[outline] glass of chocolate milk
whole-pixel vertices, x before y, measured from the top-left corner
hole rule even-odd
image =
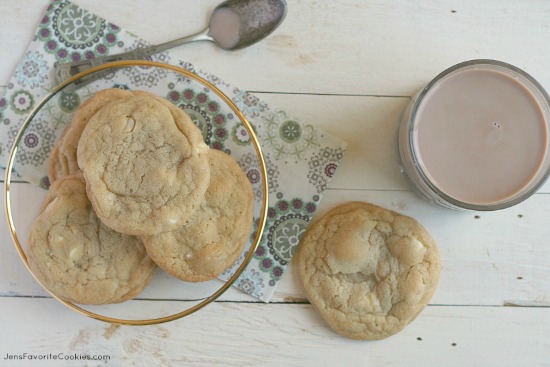
[[[398,153],[402,171],[415,189],[429,201],[452,209],[481,210],[496,210],[506,208],[525,200],[540,188],[550,174],[550,146],[549,141],[550,121],[550,98],[541,85],[527,73],[509,64],[493,60],[473,60],[458,64],[442,72],[415,96],[404,112],[398,128]]]

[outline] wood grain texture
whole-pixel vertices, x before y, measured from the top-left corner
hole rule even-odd
[[[342,337],[330,330],[309,304],[277,305],[222,303],[212,304],[198,314],[167,324],[144,327],[128,327],[107,324],[66,312],[59,304],[49,299],[0,298],[0,322],[5,330],[10,330],[10,338],[3,338],[2,355],[27,353],[32,354],[62,353],[69,354],[108,354],[111,358],[109,365],[170,366],[302,366],[306,365],[325,366],[474,366],[548,366],[550,342],[546,336],[550,317],[550,310],[543,308],[481,307],[444,307],[430,306],[412,323],[400,333],[382,341],[373,342],[353,341]],[[162,303],[150,301],[134,301],[127,307],[135,309],[163,307]],[[98,366],[104,363],[76,362],[65,364],[72,366]],[[25,363],[7,363],[2,359],[2,366],[19,366]],[[24,321],[13,315],[26,315]]]
[[[550,194],[539,194],[510,209],[487,213],[465,212],[452,211],[429,204],[410,191],[359,190],[330,189],[327,193],[316,215],[322,215],[332,207],[347,201],[367,201],[414,217],[425,226],[439,244],[442,260],[442,271],[439,286],[431,303],[447,305],[505,305],[550,306],[550,248],[547,244],[550,237],[550,228],[547,223],[550,216]],[[27,272],[10,242],[5,224],[1,223],[2,234],[0,252],[1,261],[0,295],[42,296],[47,295]],[[205,285],[186,284],[161,273],[139,298],[150,299],[193,299],[206,296],[220,286],[216,280]],[[14,219],[17,230],[27,234],[44,192],[33,185],[20,183],[12,186],[13,202],[22,203],[14,209]],[[290,266],[273,298],[273,302],[304,301],[305,296],[294,268]],[[237,290],[233,290],[220,298],[227,301],[254,301],[250,298]],[[26,236],[21,236],[21,242],[26,243]]]
[[[545,51],[550,30],[547,20],[550,13],[550,3],[541,0],[523,1],[505,0],[492,0],[480,2],[475,0],[454,1],[428,0],[420,3],[397,0],[341,0],[328,2],[288,0],[289,12],[283,25],[267,40],[250,48],[229,53],[209,44],[195,44],[175,49],[174,54],[246,90],[287,92],[410,96],[442,70],[458,62],[476,58],[494,58],[512,63],[534,75],[545,87],[550,87],[550,55]],[[154,2],[142,1],[130,5],[125,1],[99,0],[74,0],[75,3],[154,43],[166,41],[201,30],[207,23],[208,15],[219,0],[202,0],[199,7],[194,0],[159,0]],[[48,3],[46,0],[28,0],[24,2],[4,1],[0,6],[3,21],[2,29],[8,37],[9,47],[1,47],[0,58],[6,66],[1,68],[0,85],[6,82],[23,52]]]
[[[306,1],[288,0],[289,13],[282,27],[264,41],[247,49],[227,53],[208,43],[190,45],[173,50],[174,55],[262,98],[270,104],[349,142],[348,151],[320,206],[318,216],[344,201],[363,200],[415,217],[434,235],[442,255],[442,279],[429,307],[402,333],[381,342],[356,342],[341,337],[331,331],[307,301],[293,265],[288,268],[270,305],[262,303],[232,288],[215,303],[183,320],[151,327],[127,327],[105,324],[76,314],[49,298],[26,270],[15,251],[2,214],[0,220],[0,366],[60,365],[52,361],[29,363],[3,360],[7,353],[73,353],[110,354],[112,365],[189,366],[304,366],[368,366],[550,366],[550,343],[547,338],[550,314],[550,181],[530,199],[512,208],[492,213],[458,212],[432,206],[413,193],[402,176],[395,155],[395,126],[411,95],[448,66],[472,58],[496,58],[519,66],[537,78],[546,88],[550,88],[550,50],[547,45],[550,34],[550,2],[542,0],[443,1],[363,0]],[[153,1],[72,0],[76,3],[155,44],[201,30],[218,0],[163,0]],[[0,1],[0,31],[3,41],[0,51],[0,93],[5,88],[49,2],[45,0]],[[139,299],[124,305],[126,312],[168,313],[189,303],[181,300],[203,296],[219,283],[213,282],[206,286],[187,285],[161,274]],[[12,184],[12,199],[19,204],[13,215],[19,231],[25,233],[33,221],[44,191],[25,183]],[[79,363],[67,362],[61,365],[100,366],[103,362]]]

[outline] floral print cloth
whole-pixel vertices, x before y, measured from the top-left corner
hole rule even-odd
[[[261,144],[268,172],[269,194],[269,207],[264,234],[251,262],[233,285],[258,299],[269,302],[295,251],[297,246],[344,154],[346,143],[269,105],[255,96],[228,84],[219,78],[201,70],[164,52],[154,56],[153,60],[180,66],[208,80],[229,96],[253,126]],[[116,78],[111,75],[77,91],[62,92],[44,106],[22,137],[14,167],[15,175],[44,187],[48,186],[46,163],[53,146],[79,105],[97,90],[105,88],[140,88],[157,92],[188,113],[202,132],[206,142],[210,147],[226,151],[236,159],[252,183],[257,203],[261,203],[261,179],[258,160],[251,147],[251,140],[246,130],[229,108],[219,101],[213,93],[182,75],[158,68],[145,68],[135,67],[118,70]],[[0,101],[0,166],[5,170],[8,154],[22,123],[36,104],[54,87],[52,69],[55,62],[67,62],[93,58],[146,46],[147,42],[66,0],[56,0],[50,4],[23,58],[17,67]],[[246,251],[236,264],[221,275],[221,279],[228,279],[244,258]],[[258,212],[254,219],[258,223]]]

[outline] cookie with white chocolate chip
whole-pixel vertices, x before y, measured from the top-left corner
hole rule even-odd
[[[416,318],[427,304],[435,291],[440,271],[440,260],[437,245],[428,232],[414,219],[371,204],[360,202],[350,202],[334,208],[310,226],[302,239],[295,258],[305,290],[310,301],[333,330],[344,336],[354,339],[369,340],[384,339],[400,331]]]
[[[253,191],[249,180],[236,161],[225,153],[218,150],[211,150],[209,154],[211,173],[210,185],[200,206],[186,224],[175,231],[162,233],[154,236],[143,236],[144,245],[150,257],[164,270],[170,274],[182,280],[196,282],[214,279],[235,262],[242,252],[252,229],[254,198]]]
[[[115,89],[107,89],[98,92],[92,97],[85,101],[77,110],[74,115],[72,120],[56,143],[48,160],[48,178],[51,183],[62,177],[75,174],[80,171],[77,160],[77,148],[80,138],[85,127],[93,115],[108,103],[117,100],[121,100],[133,96],[133,92],[127,90]]]
[[[43,210],[32,226],[28,241],[28,262],[35,275],[45,287],[62,299],[81,304],[99,304],[116,303],[135,298],[148,284],[154,275],[156,266],[146,253],[144,246],[139,238],[115,232],[103,224],[95,214],[86,193],[86,185],[81,175],[63,177],[52,184],[42,205]]]
[[[208,161],[208,147],[204,142],[201,133],[186,113],[169,102],[144,92],[140,92],[129,98],[104,105],[90,120],[83,131],[77,150],[78,163],[86,179],[88,195],[99,218],[109,227],[121,233],[145,236],[174,230],[182,226],[199,206],[208,187],[210,176]]]

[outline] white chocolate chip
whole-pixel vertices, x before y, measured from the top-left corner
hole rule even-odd
[[[113,133],[129,133],[133,131],[135,127],[135,120],[130,116],[118,116],[111,124]]]
[[[369,242],[370,234],[376,225],[376,221],[365,221],[361,218],[355,219],[341,226],[340,230],[331,238],[329,244],[330,252],[327,261],[333,272],[341,272],[345,274],[355,273],[369,266],[367,265],[375,266],[376,262],[369,262],[369,258],[376,258],[375,250]],[[364,231],[357,231],[356,228],[364,228]],[[376,271],[376,268],[368,269],[372,272]]]
[[[107,201],[110,203],[116,202],[115,201],[117,197],[114,193],[110,192],[108,192],[105,197],[106,197]]]
[[[57,248],[61,247],[65,245],[65,239],[63,236],[56,234],[50,233],[48,237],[48,242],[49,242],[51,247],[53,248]]]
[[[70,250],[69,257],[71,261],[76,262],[80,259],[83,255],[84,250],[82,245],[77,245],[72,249]]]
[[[204,154],[209,150],[209,146],[202,142],[197,145],[197,146],[194,150],[194,155],[199,155]]]
[[[135,126],[135,120],[131,117],[127,117],[126,124],[126,126],[124,130],[126,132],[131,132],[134,130]]]
[[[402,264],[407,267],[411,266],[417,263],[421,262],[427,250],[421,242],[417,238],[413,237],[405,237],[390,245],[390,249],[393,255],[397,257]]]
[[[46,207],[44,211],[46,211],[51,210],[51,209],[56,203],[57,202],[59,201],[59,197],[55,197]]]

